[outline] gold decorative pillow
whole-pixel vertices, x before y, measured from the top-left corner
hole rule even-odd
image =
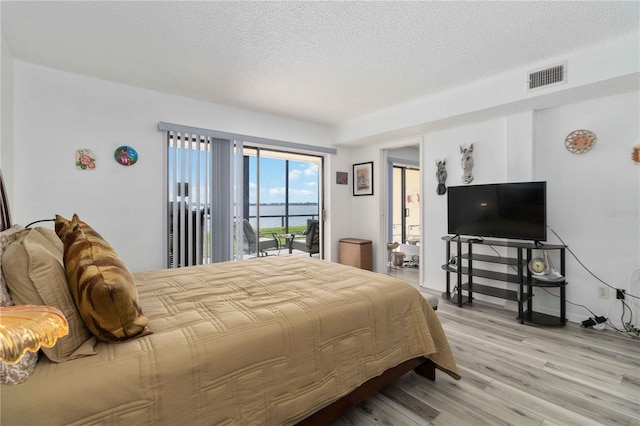
[[[91,332],[100,340],[109,342],[125,340],[149,333],[147,326],[149,321],[142,313],[139,303],[133,275],[111,246],[92,228],[75,215],[70,221],[56,214],[55,229],[64,246],[64,262],[69,289],[75,300],[83,320]]]
[[[33,229],[28,229],[19,234],[17,238],[6,247],[2,259],[3,270],[13,301],[18,304],[48,305],[58,308],[65,316],[69,325],[69,334],[58,340],[54,347],[41,349],[51,361],[62,362],[84,356],[96,354],[94,348],[96,341],[82,320],[75,303],[69,291],[63,264],[63,245],[52,229],[38,227]]]

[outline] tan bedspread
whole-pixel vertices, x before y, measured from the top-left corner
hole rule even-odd
[[[97,355],[55,365],[42,356],[33,376],[24,383],[16,386],[3,385],[0,391],[1,425],[24,424],[114,424],[227,425],[236,424],[277,425],[301,419],[330,402],[348,393],[361,383],[406,360],[423,355],[433,359],[441,369],[458,378],[456,366],[438,318],[418,291],[406,283],[387,276],[303,256],[280,256],[136,274],[141,304],[154,334],[123,343],[99,343]]]

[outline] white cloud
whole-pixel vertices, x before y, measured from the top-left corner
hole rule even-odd
[[[316,193],[313,191],[302,189],[294,189],[290,188],[289,193],[290,199],[307,199],[315,197]],[[274,198],[280,198],[284,197],[285,193],[285,188],[281,187],[274,187],[269,189],[269,195]]]
[[[296,180],[304,173],[300,170],[294,169],[296,170],[291,170],[289,173],[289,179],[292,180]]]
[[[293,198],[307,198],[314,197],[315,193],[312,191],[300,189],[295,189],[291,190],[290,188],[290,196]]]
[[[275,187],[273,188],[269,188],[269,194],[270,196],[275,198],[284,196],[285,194],[285,188],[281,187]]]
[[[311,164],[303,170],[299,169],[294,169],[289,172],[289,180],[296,180],[303,176],[308,178],[310,177],[315,178],[318,174],[318,164]]]
[[[304,175],[308,177],[310,177],[317,176],[318,172],[318,164],[311,164],[308,168],[304,170]]]

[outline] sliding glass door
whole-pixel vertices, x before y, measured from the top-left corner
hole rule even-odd
[[[322,255],[321,225],[322,203],[322,155],[303,154],[299,152],[336,153],[334,149],[234,134],[168,123],[160,122],[157,129],[164,134],[166,150],[166,206],[167,266],[172,268],[273,254],[288,254],[295,251],[294,247],[300,247],[299,251],[305,251],[304,242],[301,247],[298,240],[307,228],[309,220],[315,220],[313,236],[313,249],[307,253]]]
[[[420,178],[420,173],[418,169],[407,167],[393,165],[392,183],[393,187],[392,196],[393,203],[392,212],[392,241],[410,244],[419,244],[420,236],[420,232],[421,202],[419,190]]]
[[[308,219],[320,219],[322,209],[321,184],[322,157],[294,153],[253,147],[244,147],[244,156],[245,178],[243,193],[243,216],[249,223],[250,227],[267,248],[261,250],[259,244],[252,245],[244,243],[246,249],[243,254],[245,258],[273,254],[289,254],[292,235],[301,235],[306,229]],[[274,249],[268,240],[276,239],[278,248]]]

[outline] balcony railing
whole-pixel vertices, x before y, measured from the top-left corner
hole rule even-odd
[[[299,233],[306,229],[306,219],[303,224],[297,225],[291,225],[289,219],[290,218],[297,218],[318,219],[320,214],[292,214],[286,215],[280,214],[282,215],[260,215],[260,231],[261,233],[265,231],[278,233],[283,234]],[[279,218],[280,226],[274,226],[264,225],[263,219],[274,219]],[[255,227],[257,216],[251,215],[247,218]]]

